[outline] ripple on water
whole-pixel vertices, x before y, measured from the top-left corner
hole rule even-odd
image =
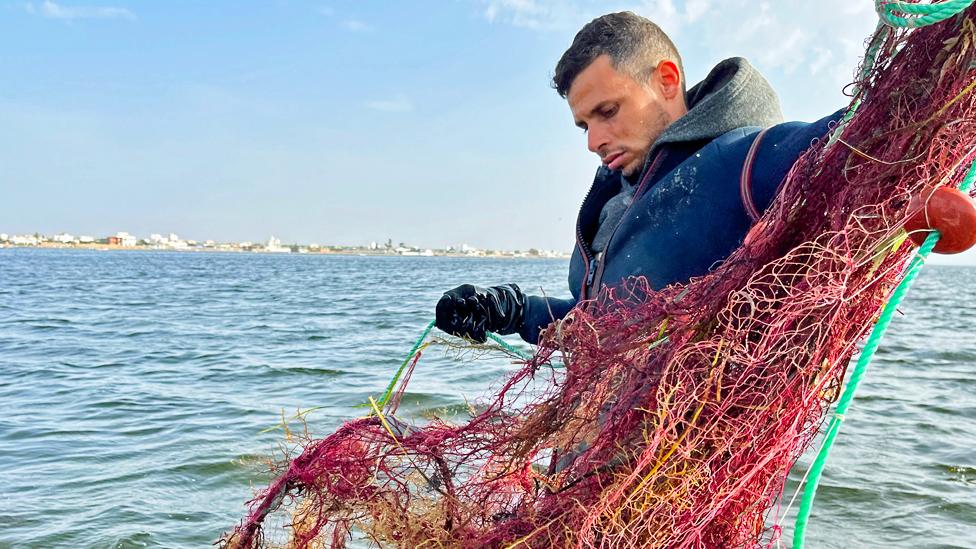
[[[266,458],[281,451],[283,414],[292,429],[301,430],[300,410],[313,433],[327,433],[348,419],[361,416],[367,397],[379,395],[432,315],[433,306],[444,290],[462,283],[516,282],[528,289],[543,286],[549,295],[566,296],[566,261],[410,258],[0,250],[0,398],[5,412],[0,419],[0,502],[0,547],[205,547],[239,521],[254,490],[268,481]],[[976,498],[973,442],[976,438],[975,341],[957,329],[976,322],[976,308],[960,306],[976,301],[976,287],[956,283],[974,271],[924,271],[887,338],[850,412],[827,469],[810,528],[810,547],[976,547]],[[492,355],[472,363],[472,355],[456,356],[434,345],[424,353],[400,406],[402,418],[416,422],[435,417],[461,422],[514,367],[509,358]],[[803,475],[793,471],[790,487]]]

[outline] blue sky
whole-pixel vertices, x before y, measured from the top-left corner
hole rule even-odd
[[[571,249],[576,211],[598,164],[549,81],[556,60],[582,24],[601,13],[627,8],[658,21],[682,50],[689,82],[698,81],[719,60],[736,54],[748,57],[775,84],[788,119],[813,120],[847,103],[840,90],[849,81],[876,20],[870,0],[775,1],[659,0],[628,2],[517,0],[454,0],[402,2],[135,2],[0,2],[0,126],[0,231],[106,235],[123,230],[139,235],[174,232],[191,239],[264,240],[272,233],[286,242],[361,243],[389,238],[435,248],[463,242],[482,247]]]

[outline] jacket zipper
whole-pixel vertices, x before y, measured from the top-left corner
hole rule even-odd
[[[595,274],[596,265],[588,247],[585,245],[582,233],[581,224],[583,209],[590,199],[597,183],[595,179],[582,203],[579,214],[577,218],[576,232],[577,244],[584,262],[584,269],[586,274],[583,278],[582,287],[580,293],[579,302],[586,299],[587,290],[590,286]]]
[[[616,231],[622,223],[638,198],[642,193],[648,182],[659,166],[663,157],[664,149],[662,148],[657,153],[645,172],[642,176],[639,184],[633,195],[631,203],[625,210],[616,224],[608,239],[605,247],[598,260],[592,264],[587,264],[588,273],[584,287],[584,292],[580,292],[582,297],[588,290],[595,293],[596,288],[601,283],[606,260],[607,252],[609,248]],[[581,233],[578,228],[578,239],[582,242],[581,237]]]

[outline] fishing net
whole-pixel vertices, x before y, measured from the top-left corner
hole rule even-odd
[[[249,514],[222,541],[223,547],[342,547],[355,530],[377,545],[407,547],[753,547],[771,544],[780,537],[779,502],[789,470],[817,434],[843,382],[846,365],[899,280],[914,249],[901,228],[917,207],[911,199],[931,188],[958,184],[976,154],[974,9],[922,29],[878,27],[853,94],[852,115],[797,160],[773,204],[737,251],[709,274],[655,291],[640,277],[606,290],[545,331],[535,355],[508,377],[470,420],[458,425],[435,419],[418,426],[396,417],[397,396],[374,405],[371,416],[348,422],[326,438],[308,441],[300,455],[282,465],[279,477],[250,504]],[[402,392],[415,361],[397,389]]]

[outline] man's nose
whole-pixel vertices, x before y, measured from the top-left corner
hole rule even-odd
[[[592,152],[602,157],[601,151],[605,148],[607,144],[606,135],[599,126],[595,125],[588,128],[587,136],[588,142],[588,149]]]

